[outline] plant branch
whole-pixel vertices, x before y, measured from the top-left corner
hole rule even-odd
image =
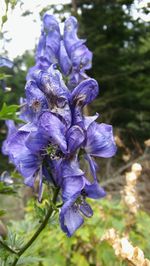
[[[52,201],[52,206],[51,204],[46,215],[43,221],[37,230],[31,238],[20,250],[17,254],[18,256],[15,258],[13,263],[12,266],[15,266],[17,263],[19,259],[22,255],[32,244],[40,234],[42,231],[46,226],[54,210],[53,205],[54,204],[55,206],[57,199],[57,197],[59,192],[59,188],[56,188]]]
[[[0,240],[0,245],[5,249],[10,252],[14,254],[18,254],[16,251],[12,249],[4,243],[4,242]]]

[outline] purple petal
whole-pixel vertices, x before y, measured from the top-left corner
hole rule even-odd
[[[8,145],[9,143],[9,150],[10,154],[14,157],[12,158],[17,158],[20,154],[21,150],[22,152],[24,148],[25,150],[27,149],[25,145],[25,140],[26,140],[29,133],[27,132],[23,132],[19,131],[21,132],[15,132],[17,133],[13,134],[11,140],[10,138]]]
[[[41,163],[41,159],[36,155],[31,153],[29,150],[25,149],[20,153],[20,155],[14,158],[16,160],[14,161],[18,170],[23,176],[27,178],[29,177],[33,177],[36,171],[38,170]]]
[[[95,181],[97,180],[96,169],[97,169],[97,165],[95,161],[94,162],[94,158],[93,160],[89,154],[86,154],[85,157],[86,160],[88,161],[92,175],[93,176]]]
[[[65,201],[69,199],[75,194],[78,193],[80,193],[82,189],[83,189],[85,184],[84,180],[82,176],[75,176],[71,177],[63,178],[62,189],[62,195],[63,201]]]
[[[67,85],[70,90],[72,90],[82,81],[84,80],[82,79],[80,79],[80,73],[76,70],[73,69],[70,75],[69,76],[68,84]]]
[[[41,56],[33,67],[29,68],[26,78],[27,82],[28,80],[32,80],[33,76],[34,78],[34,73],[37,71],[41,71],[39,70],[45,71],[50,67],[51,63],[49,60],[47,55],[43,55],[45,56]]]
[[[49,141],[49,136],[42,134],[44,133],[36,132],[31,132],[28,136],[25,142],[26,147],[29,149],[34,153],[39,152],[47,146]]]
[[[41,202],[42,200],[43,189],[42,180],[43,182],[42,173],[42,168],[41,166],[38,174],[39,174],[39,188],[38,197],[38,201]]]
[[[45,14],[43,18],[44,26],[45,31],[47,32],[46,45],[47,46],[49,46],[52,50],[56,56],[57,57],[60,45],[60,38],[61,40],[59,25],[55,18],[55,16],[47,14]]]
[[[100,187],[100,185],[96,182],[95,182],[91,184],[86,184],[84,188],[85,192],[86,192],[86,196],[93,199],[97,199],[102,198],[106,196],[106,193],[102,187]]]
[[[83,81],[73,90],[72,95],[72,100],[75,105],[79,105],[79,106],[83,107],[87,104],[88,104],[94,100],[98,94],[99,90],[97,81],[93,79],[89,78],[89,79]]]
[[[38,154],[34,154],[26,147],[25,142],[28,136],[28,133],[26,132],[20,132],[22,131],[18,132],[14,135],[9,144],[9,155],[12,161],[16,166],[19,172],[26,178],[27,178],[28,185],[30,185],[32,186],[34,182],[34,175],[37,170],[38,170],[41,163],[41,159]]]
[[[74,126],[70,128],[67,133],[68,145],[68,153],[72,153],[76,151],[81,145],[84,140],[84,133],[82,129],[78,126]]]
[[[99,117],[99,114],[97,113],[93,116],[84,116],[84,128],[87,130],[90,125]]]
[[[46,94],[48,102],[49,108],[52,112],[58,116],[60,116],[66,123],[68,127],[70,126],[71,122],[71,113],[69,103],[70,93],[68,89],[63,81],[61,73],[57,70],[56,70],[54,65],[53,65],[46,71],[48,72],[38,71],[34,72],[33,75],[40,89]]]
[[[78,196],[78,194],[71,198],[71,199],[64,203],[63,207],[61,208],[60,217],[60,224],[62,229],[69,237],[72,236],[75,231],[82,225],[84,221],[78,210],[77,206],[75,206],[73,205]]]
[[[61,176],[64,178],[77,176],[81,176],[80,177],[84,175],[84,172],[79,168],[79,164],[77,160],[78,159],[75,159],[71,160],[63,160],[61,166]]]
[[[62,40],[60,44],[59,59],[59,63],[61,70],[66,77],[69,73],[71,69],[71,62],[69,58],[65,48],[64,45],[63,41]]]
[[[90,69],[92,66],[92,52],[90,52],[88,48],[84,45],[81,45],[81,46],[74,50],[71,55],[71,61],[74,69],[75,69],[82,72],[83,71],[87,69]]]
[[[48,104],[45,96],[41,90],[37,87],[36,83],[32,81],[28,81],[25,88],[26,90],[26,96],[28,105],[29,105],[33,112],[40,112],[43,108],[47,109],[48,108]]]
[[[36,113],[34,113],[32,109],[31,109],[27,103],[28,102],[24,102],[23,106],[21,107],[20,112],[19,118],[25,121],[26,122],[30,122],[30,123],[34,121],[32,120],[36,121],[37,116]]]
[[[83,201],[80,205],[79,209],[80,211],[81,213],[82,211],[82,214],[89,218],[92,216],[93,216],[93,211],[90,206],[87,202]]]
[[[42,173],[46,180],[49,182],[53,183],[52,176],[51,175],[48,171],[46,166],[44,164],[42,167]]]
[[[74,125],[78,125],[80,127],[84,129],[84,118],[83,114],[82,109],[81,107],[77,105],[77,107],[76,105],[73,111],[73,123]]]
[[[43,30],[41,33],[41,34],[38,45],[37,44],[36,54],[35,59],[36,57],[36,61],[40,59],[40,57],[44,56],[45,49],[46,45],[46,34]]]
[[[66,128],[64,124],[63,124],[59,118],[58,118],[53,114],[49,112],[44,112],[41,116],[39,122],[39,127],[41,131],[42,132],[49,137],[49,139],[53,144],[57,144],[60,148],[62,151],[62,152],[66,153],[67,149],[67,145],[65,136],[66,134]]]
[[[115,154],[117,149],[115,144],[113,134],[112,127],[111,125],[103,124],[104,123],[99,124],[95,122],[93,122],[90,126],[87,131],[87,138],[85,146],[85,149],[88,154],[95,156],[107,158],[111,157]]]
[[[65,21],[64,32],[64,41],[67,52],[70,57],[71,57],[71,55],[72,51],[85,42],[85,40],[81,39],[78,38],[77,33],[78,27],[78,23],[75,17],[72,16],[70,17]]]
[[[67,232],[69,237],[72,236],[75,231],[82,225],[84,221],[82,217],[76,208],[76,207],[73,206],[67,210],[64,216],[64,224],[67,229]]]
[[[17,130],[27,132],[29,132],[27,133],[37,131],[37,125],[35,125],[35,123],[30,122],[24,125]]]

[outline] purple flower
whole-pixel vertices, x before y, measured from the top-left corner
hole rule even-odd
[[[71,112],[69,104],[70,98],[70,92],[63,81],[61,73],[56,69],[55,65],[52,64],[46,71],[41,70],[37,70],[33,71],[31,76],[29,80],[27,82],[26,89],[27,103],[28,107],[26,108],[30,109],[30,113],[32,112],[35,117],[39,117],[37,116],[42,112],[46,110],[50,110],[51,112],[55,114],[59,117],[64,121],[65,121],[68,126],[70,126],[71,122]]]
[[[105,196],[105,191],[99,186],[96,175],[97,167],[93,157],[101,157],[108,158],[114,155],[116,151],[116,147],[113,136],[112,126],[103,123],[99,124],[95,121],[99,115],[91,116],[85,116],[83,113],[83,108],[94,100],[99,93],[99,89],[97,81],[87,76],[85,71],[91,68],[92,54],[85,45],[85,40],[79,39],[77,35],[78,25],[77,20],[73,17],[68,18],[65,22],[64,33],[61,37],[59,25],[54,16],[45,14],[43,18],[43,26],[40,39],[36,51],[36,64],[28,71],[27,78],[27,82],[25,88],[25,99],[22,100],[20,116],[26,123],[16,127],[12,121],[7,121],[8,131],[7,139],[3,143],[3,153],[9,156],[9,160],[13,163],[24,178],[24,183],[29,186],[34,187],[35,180],[38,179],[39,183],[39,202],[42,198],[42,185],[45,179],[54,186],[60,188],[62,197],[63,205],[60,211],[60,224],[63,231],[70,237],[83,223],[85,217],[90,218],[93,214],[92,208],[86,201],[87,198],[98,199]],[[81,158],[89,163],[91,173],[93,177],[92,181],[88,180],[86,174],[81,168]],[[64,77],[67,82],[67,87],[64,81]]]
[[[70,17],[65,21],[64,34],[64,41],[67,52],[70,58],[71,58],[72,52],[83,44],[86,41],[83,39],[79,39],[77,35],[78,27],[78,23],[76,18],[72,16]]]
[[[79,147],[80,147],[84,140],[84,133],[82,129],[78,126],[73,126],[67,129],[66,124],[61,121],[57,116],[50,112],[47,111],[42,113],[36,125],[29,123],[19,129],[11,138],[7,140],[9,148],[8,154],[11,161],[15,164],[18,171],[24,176],[26,185],[33,186],[36,178],[41,173],[41,181],[42,177],[41,170],[45,162],[50,162],[53,167],[55,167],[56,163],[55,161],[61,161],[61,167],[68,169],[67,164],[72,158]],[[54,174],[56,178],[55,182],[60,185],[62,181],[61,173]],[[72,167],[72,171],[76,170]]]
[[[85,158],[88,162],[91,170],[91,172],[95,180],[97,180],[96,174],[97,166],[93,158],[93,156],[98,157],[109,158],[115,155],[117,150],[113,135],[112,126],[107,124],[102,124],[104,123],[99,124],[95,122],[93,122],[89,125],[88,123],[88,127],[86,132],[86,136],[83,147],[85,154]],[[92,117],[95,118],[97,117]]]
[[[35,60],[36,58],[36,62],[35,66],[30,68],[28,72],[27,79],[27,80],[31,78],[32,74],[35,70],[46,70],[52,65],[50,64],[54,64],[58,63],[59,54],[61,37],[60,32],[59,25],[57,21],[53,15],[45,14],[43,17],[43,26],[39,42],[37,46]]]
[[[62,230],[70,237],[83,223],[84,221],[84,216],[90,218],[93,214],[93,212],[90,206],[86,201],[86,197],[97,199],[101,198],[105,196],[105,191],[99,186],[97,182],[91,183],[85,178],[82,172],[77,176],[68,176],[64,177],[62,187],[62,196],[64,203],[60,213],[60,222]]]
[[[96,81],[96,80],[90,78],[83,81],[76,87],[74,89],[72,92],[71,96],[71,100],[73,112],[73,123],[76,124],[81,125],[79,126],[84,127],[84,123],[83,108],[86,105],[90,103],[95,99],[98,94],[99,90],[98,84]]]
[[[112,157],[116,152],[116,146],[114,140],[112,128],[112,126],[104,123],[99,124],[95,122],[94,122],[88,127],[87,131],[86,140],[84,147],[85,150],[87,154],[89,154],[93,156],[108,158]]]
[[[65,21],[63,37],[62,35],[61,37],[59,25],[54,16],[53,15],[45,14],[43,17],[43,27],[41,32],[41,36],[36,50],[36,62],[35,66],[29,69],[27,77],[27,81],[31,78],[32,74],[35,70],[41,70],[45,71],[53,64],[59,64],[61,70],[64,76],[68,76],[68,87],[73,88],[88,77],[85,73],[86,70],[91,68],[92,64],[92,54],[89,50],[84,44],[86,40],[79,39],[77,35],[78,25],[76,18],[72,16]]]
[[[66,49],[67,52],[72,64],[72,71],[70,74],[69,85],[71,88],[77,86],[80,82],[89,77],[85,74],[85,70],[90,69],[92,65],[92,53],[84,44],[85,40],[81,39],[79,39],[77,35],[78,25],[77,21],[75,17],[71,16],[65,21],[64,34],[64,42]]]
[[[71,61],[68,56],[67,52],[64,45],[64,41],[62,40],[61,39],[59,54],[59,63],[62,73],[66,76],[67,76],[71,73],[72,65]]]

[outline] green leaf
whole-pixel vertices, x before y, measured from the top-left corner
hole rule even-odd
[[[5,215],[6,211],[2,209],[0,209],[0,216],[1,216]]]
[[[19,123],[20,121],[20,123],[24,123],[24,121],[23,121],[17,117],[16,112],[20,107],[19,105],[13,105],[7,106],[6,103],[4,103],[0,112],[0,120],[13,120]]]
[[[41,258],[28,256],[29,257],[24,257],[20,258],[17,264],[18,265],[30,265],[32,263],[37,263],[36,265],[39,263],[37,262],[41,262],[45,260]]]
[[[0,194],[6,194],[10,195],[15,194],[17,193],[13,187],[11,186],[5,185],[4,183],[0,182]]]
[[[0,80],[3,79],[5,79],[11,77],[13,75],[3,74],[5,73],[0,73]]]
[[[83,266],[88,266],[89,265],[85,257],[79,253],[74,253],[72,259],[71,258],[72,263],[76,264],[74,265]]]

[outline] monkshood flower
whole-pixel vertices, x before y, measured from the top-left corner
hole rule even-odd
[[[41,201],[42,195],[42,187],[43,179],[47,180],[55,185],[60,187],[62,191],[63,206],[60,212],[60,222],[62,230],[70,237],[75,231],[84,221],[83,216],[91,217],[93,213],[91,208],[86,201],[86,197],[93,198],[100,198],[104,196],[105,192],[98,184],[96,174],[96,165],[92,156],[105,157],[110,157],[114,155],[116,151],[116,147],[113,139],[112,128],[110,125],[96,123],[95,121],[98,115],[87,117],[83,115],[83,107],[93,101],[96,97],[98,93],[98,85],[95,80],[89,78],[83,81],[71,92],[68,90],[63,81],[61,73],[53,65],[45,71],[36,69],[27,82],[25,89],[26,95],[24,116],[28,123],[17,129],[13,123],[9,123],[9,133],[7,139],[3,145],[3,152],[9,155],[10,162],[13,162],[17,169],[24,177],[26,185],[33,187],[36,179],[39,179],[39,201]],[[79,160],[80,158],[80,152],[89,163],[93,178],[93,182],[88,181],[85,173],[80,168]]]
[[[99,124],[96,121],[98,114],[91,116],[85,116],[83,112],[83,108],[94,100],[99,92],[98,84],[95,79],[90,78],[86,75],[85,71],[91,68],[92,54],[85,45],[85,40],[79,39],[77,35],[78,26],[77,21],[73,16],[65,20],[64,33],[61,37],[59,25],[54,16],[45,14],[43,18],[43,26],[39,43],[36,52],[36,65],[30,69],[27,76],[27,82],[25,88],[25,97],[21,103],[21,108],[20,117],[25,123],[16,127],[12,121],[7,121],[8,130],[8,134],[2,148],[3,153],[9,156],[10,162],[14,164],[16,168],[24,178],[24,183],[33,188],[36,180],[39,182],[39,201],[42,201],[42,185],[45,180],[61,190],[62,202],[59,219],[62,230],[70,237],[83,223],[85,217],[90,218],[93,214],[92,208],[87,202],[87,198],[99,199],[105,196],[105,191],[99,185],[97,179],[97,166],[94,159],[96,157],[110,158],[116,153],[116,147],[113,136],[112,126],[103,123]],[[81,169],[81,157],[83,163],[88,162],[90,170],[90,182],[87,173]],[[67,87],[64,80],[67,80]]]
[[[79,39],[77,35],[78,25],[76,18],[72,16],[68,18],[65,22],[64,29],[64,33],[61,37],[59,25],[57,21],[53,15],[45,14],[43,17],[43,27],[41,32],[41,36],[37,47],[36,54],[36,62],[35,66],[30,69],[27,76],[27,80],[31,78],[32,72],[38,69],[43,70],[47,70],[51,64],[59,64],[61,71],[64,76],[68,77],[68,87],[73,88],[80,83],[80,82],[88,77],[85,73],[85,71],[91,68],[92,62],[92,54],[85,45],[85,40]]]
[[[33,188],[35,179],[39,176],[40,178],[40,196],[41,198],[42,180],[42,168],[45,166],[43,165],[48,163],[54,166],[53,161],[65,158],[68,162],[69,161],[83,141],[84,139],[84,134],[81,128],[77,126],[73,126],[68,129],[62,121],[55,115],[47,111],[40,116],[38,121],[37,128],[31,123],[27,126],[22,127],[15,133],[14,133],[12,138],[8,139],[9,151],[9,155],[10,159],[16,166],[19,172],[25,177],[25,183]],[[55,178],[54,184],[61,185],[61,180],[57,177],[60,176],[56,173],[52,173]]]
[[[93,211],[89,204],[86,202],[86,198],[100,199],[106,195],[105,191],[101,188],[97,182],[90,183],[85,177],[83,172],[81,176],[67,176],[63,179],[62,190],[62,196],[64,203],[60,213],[60,222],[62,230],[70,237],[83,223],[84,221],[84,217],[90,218],[93,214]]]
[[[61,73],[56,69],[56,67],[53,63],[46,71],[36,69],[32,73],[29,80],[28,80],[25,88],[26,96],[26,105],[21,115],[21,117],[25,119],[25,121],[29,122],[36,123],[40,114],[44,111],[49,110],[54,113],[67,123],[67,125],[70,126],[72,117],[71,116],[71,112],[69,103],[70,99],[70,92],[63,81]]]
[[[72,70],[70,74],[69,85],[74,88],[77,85],[83,80],[89,77],[85,74],[85,70],[87,70],[91,68],[92,64],[92,53],[84,44],[86,40],[80,39],[78,38],[77,33],[78,27],[78,23],[75,17],[71,16],[65,21],[64,34],[64,44],[67,52],[72,64]]]
[[[71,236],[74,232],[83,222],[82,214],[87,217],[91,217],[93,213],[92,210],[85,200],[86,197],[95,198],[102,198],[105,194],[102,188],[99,187],[94,173],[94,181],[92,184],[85,178],[84,173],[79,167],[76,155],[76,152],[80,147],[85,148],[85,152],[98,156],[105,157],[110,157],[115,153],[114,140],[108,136],[105,139],[102,133],[98,129],[95,133],[95,135],[101,134],[101,138],[97,138],[97,142],[92,144],[90,132],[91,134],[92,130],[91,127],[94,122],[89,127],[89,132],[86,137],[84,131],[78,126],[73,126],[68,129],[58,117],[49,112],[44,112],[39,119],[37,131],[31,124],[28,128],[28,131],[30,126],[30,132],[24,131],[24,126],[20,128],[18,132],[14,134],[9,143],[10,148],[9,151],[10,160],[15,164],[18,170],[25,178],[25,185],[34,186],[35,179],[39,177],[39,200],[41,200],[42,192],[42,183],[43,175],[45,175],[45,168],[44,164],[49,164],[51,168],[54,184],[59,185],[62,189],[62,197],[64,204],[60,213],[60,221],[62,229],[66,232],[68,236]],[[74,221],[70,222],[74,216]],[[95,123],[93,129],[95,131]],[[86,139],[86,142],[83,146],[83,144]]]

